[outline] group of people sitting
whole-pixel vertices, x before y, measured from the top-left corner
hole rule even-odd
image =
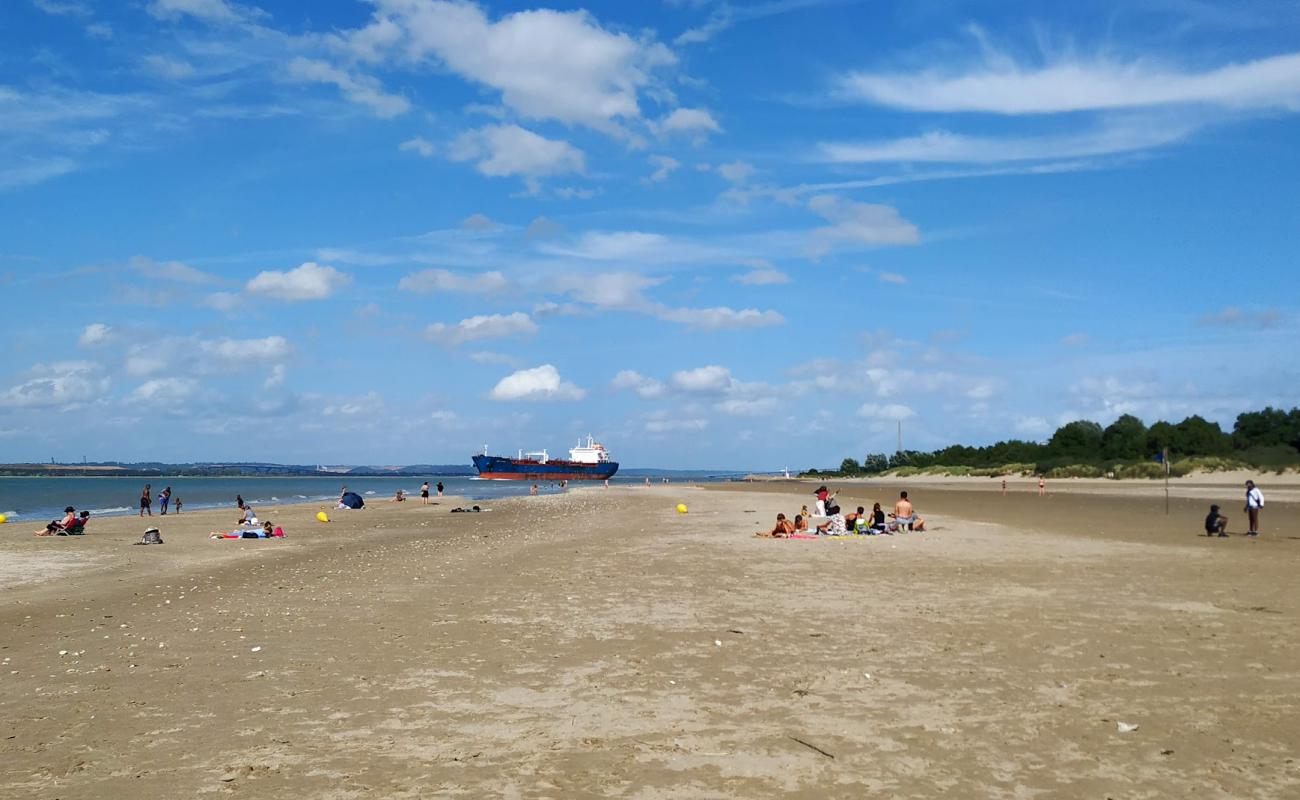
[[[53,520],[43,529],[35,532],[35,536],[54,536],[83,535],[90,516],[90,511],[83,511],[78,515],[74,507],[69,506],[65,508],[65,516],[60,520]]]
[[[925,520],[916,513],[906,491],[902,491],[892,513],[886,514],[879,503],[874,503],[871,511],[867,512],[864,506],[857,507],[856,512],[842,514],[831,493],[823,486],[816,491],[816,516],[825,520],[810,530],[809,520],[813,515],[805,504],[792,522],[782,513],[777,515],[775,527],[769,532],[757,532],[756,536],[770,538],[812,537],[816,535],[831,536],[860,535],[891,535],[895,533],[917,532],[925,530]]]

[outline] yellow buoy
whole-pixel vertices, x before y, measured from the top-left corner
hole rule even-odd
[[[676,507],[676,511],[680,514],[686,514],[688,511],[688,507],[684,504],[678,504]]]
[[[324,523],[328,523],[330,520],[328,516],[324,511],[320,511],[316,515],[317,520]]]
[[[7,522],[7,518],[4,514],[0,514],[0,524],[4,524]]]

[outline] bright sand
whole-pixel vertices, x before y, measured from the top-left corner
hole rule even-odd
[[[1300,797],[1300,535],[1295,504],[1271,493],[1260,540],[1198,538],[1208,499],[1175,497],[1167,518],[1158,484],[1127,484],[1118,497],[1053,482],[1045,499],[1021,483],[1005,498],[989,483],[908,485],[930,533],[830,541],[773,541],[751,535],[811,499],[807,485],[585,490],[561,496],[494,501],[483,515],[448,514],[448,507],[377,501],[363,512],[334,512],[329,526],[310,520],[319,506],[258,510],[288,531],[284,541],[207,541],[207,531],[229,528],[230,511],[154,518],[167,544],[133,548],[146,524],[133,517],[95,520],[87,537],[35,539],[32,524],[0,526],[0,798],[82,798],[669,797]],[[876,499],[890,507],[897,486],[845,485],[841,505]],[[1238,488],[1220,490],[1231,531],[1243,530]]]

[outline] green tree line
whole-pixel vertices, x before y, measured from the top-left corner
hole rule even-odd
[[[1219,425],[1194,414],[1177,423],[1158,421],[1149,426],[1136,416],[1125,414],[1106,427],[1092,421],[1078,420],[1061,425],[1045,443],[1011,439],[982,447],[953,445],[930,452],[908,451],[869,454],[860,462],[852,457],[844,459],[838,472],[845,475],[875,474],[906,468],[951,467],[994,469],[1016,464],[1044,474],[1074,465],[1093,467],[1099,472],[1109,467],[1158,462],[1167,451],[1171,460],[1220,459],[1258,468],[1277,469],[1300,465],[1300,407],[1286,411],[1269,407],[1262,410],[1239,414],[1231,432],[1225,432]]]

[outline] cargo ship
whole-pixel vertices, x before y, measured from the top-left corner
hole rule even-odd
[[[544,481],[571,480],[603,480],[612,477],[618,469],[618,463],[611,461],[604,446],[588,435],[585,445],[580,440],[577,446],[569,450],[569,459],[551,459],[546,450],[538,452],[519,452],[516,457],[489,455],[487,445],[482,454],[473,456],[472,460],[480,478],[496,480],[521,480]]]

